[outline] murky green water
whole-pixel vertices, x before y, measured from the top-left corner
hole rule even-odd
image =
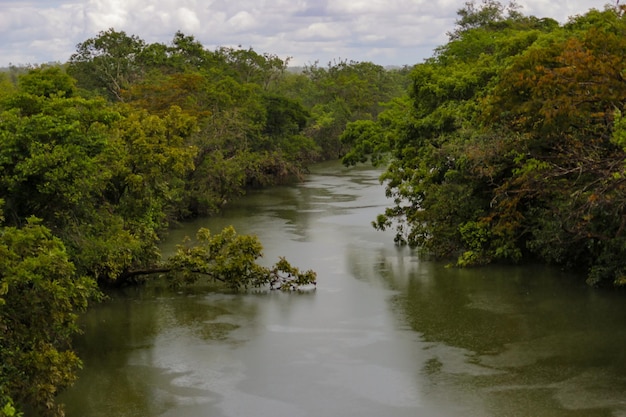
[[[177,294],[157,285],[113,294],[108,302],[92,309],[84,319],[85,335],[77,343],[86,366],[76,387],[63,395],[68,417],[127,416],[227,417],[416,416],[440,417],[475,416],[626,416],[626,295],[592,290],[579,283],[583,280],[542,267],[495,267],[459,270],[420,260],[407,250],[394,248],[392,235],[374,231],[369,224],[388,203],[377,181],[377,172],[367,169],[344,170],[337,164],[322,164],[304,184],[256,192],[239,201],[224,217],[201,220],[174,231],[164,248],[170,251],[176,241],[203,225],[216,231],[231,223],[241,232],[257,234],[265,246],[264,262],[273,263],[282,255],[300,267],[318,271],[318,288],[314,292],[290,294],[267,292],[234,295],[217,293],[204,285]]]

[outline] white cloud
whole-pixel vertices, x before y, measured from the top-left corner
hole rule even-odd
[[[329,11],[350,15],[372,13],[386,13],[394,9],[392,1],[378,0],[344,0],[340,1],[334,1],[329,4]]]
[[[176,31],[180,30],[202,42],[208,48],[242,45],[283,57],[293,56],[292,64],[303,64],[318,61],[324,63],[338,58],[362,61],[368,60],[382,64],[414,64],[431,55],[433,48],[447,41],[445,33],[453,28],[457,10],[463,6],[466,0],[178,0],[37,0],[12,1],[0,0],[0,65],[66,61],[75,50],[75,45],[111,27],[138,36],[148,42],[169,43]],[[523,7],[521,12],[541,17],[551,17],[563,22],[571,15],[584,13],[591,8],[604,9],[604,2],[596,0],[517,0]]]
[[[335,40],[341,38],[348,38],[350,35],[348,28],[335,22],[316,22],[311,24],[307,27],[297,31],[295,34],[295,39],[306,40]]]
[[[257,27],[258,17],[256,17],[251,13],[247,11],[238,11],[235,15],[228,19],[228,23],[234,30],[242,32],[253,29],[253,28]]]
[[[177,11],[178,22],[182,30],[188,32],[192,32],[197,31],[200,27],[200,21],[195,11],[192,10],[186,7],[180,7]]]
[[[550,17],[555,19],[560,22],[566,22],[569,17],[582,14],[593,8],[600,10],[604,9],[605,5],[610,4],[615,4],[615,1],[593,0],[567,0],[563,1],[541,0],[519,0],[518,2],[522,7],[521,11],[525,14],[541,17]]]
[[[86,15],[88,19],[88,25],[94,29],[99,30],[105,30],[109,28],[114,28],[126,26],[129,4],[124,0],[90,0],[86,9]]]

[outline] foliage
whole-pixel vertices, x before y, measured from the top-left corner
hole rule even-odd
[[[302,134],[310,116],[299,101],[267,92],[276,80],[275,69],[265,87],[240,81],[238,71],[218,66],[207,71],[196,67],[212,61],[225,66],[226,57],[206,52],[194,39],[177,33],[171,47],[147,46],[140,39],[110,30],[80,46],[69,71],[79,77],[78,83],[59,67],[34,68],[20,76],[17,84],[0,95],[0,193],[2,204],[0,238],[0,359],[0,415],[21,415],[24,410],[34,410],[41,415],[62,415],[62,409],[55,401],[56,394],[73,382],[81,363],[71,347],[71,337],[77,332],[76,317],[98,293],[97,286],[122,285],[142,282],[148,274],[168,269],[172,277],[201,272],[224,282],[231,291],[260,285],[291,290],[316,281],[314,271],[301,272],[282,259],[269,269],[256,264],[262,250],[257,238],[226,232],[199,240],[197,247],[190,246],[168,261],[161,260],[158,241],[171,222],[195,213],[215,211],[250,186],[266,185],[299,175],[318,148]],[[112,78],[111,67],[120,70]]]
[[[270,267],[263,267],[257,263],[257,259],[262,256],[262,247],[256,236],[246,235],[238,235],[233,227],[227,227],[220,234],[212,235],[208,229],[202,228],[197,232],[196,241],[192,245],[189,240],[184,244],[179,246],[175,254],[167,260],[164,267],[172,284],[176,286],[193,283],[203,277],[221,282],[234,291],[254,287],[268,286],[273,289],[294,290],[309,285],[316,285],[316,273],[310,270],[303,272],[289,264],[285,258],[280,258],[279,262]]]
[[[264,90],[269,90],[275,87],[279,82],[287,68],[290,58],[282,59],[276,55],[268,53],[260,54],[256,52],[251,48],[247,49],[242,49],[240,45],[239,48],[233,48],[221,47],[216,52],[217,55],[223,57],[224,61],[231,72],[234,72],[239,80],[244,83],[253,83],[259,85]]]
[[[23,75],[19,79],[19,89],[25,93],[49,98],[54,95],[64,97],[72,97],[76,91],[75,85],[76,81],[56,65],[51,67],[46,67],[36,68]]]
[[[75,371],[81,366],[81,362],[71,348],[71,339],[79,330],[76,322],[77,314],[86,308],[88,300],[98,294],[94,280],[77,275],[62,242],[36,219],[31,218],[23,228],[7,227],[0,228],[0,330],[0,361],[2,368],[0,376],[0,398],[12,398],[4,405],[4,414],[17,415],[13,404],[29,404],[42,415],[62,415],[62,408],[55,404],[55,395],[64,387],[72,383],[76,378]]]
[[[475,1],[466,1],[464,7],[456,11],[459,17],[456,22],[456,27],[453,32],[447,33],[451,40],[459,39],[465,33],[473,29],[481,28],[492,30],[498,30],[505,26],[511,22],[523,16],[518,12],[519,6],[514,2],[510,2],[506,7],[501,3],[495,0],[483,0],[481,6],[476,6]],[[504,14],[505,8],[508,13],[507,17]]]
[[[7,99],[6,110],[1,113],[0,136],[2,143],[0,150],[0,191],[6,201],[5,214],[11,223],[18,224],[30,215],[35,215],[45,220],[50,227],[56,231],[62,230],[77,217],[88,217],[90,209],[103,192],[107,178],[107,170],[102,168],[102,155],[108,147],[106,132],[118,115],[115,111],[108,111],[103,100],[88,100],[78,97],[68,98],[55,96],[47,97],[21,92]]]
[[[314,139],[321,149],[324,159],[332,159],[341,157],[350,149],[339,139],[347,124],[359,120],[375,120],[384,109],[383,103],[402,95],[406,79],[406,69],[398,70],[387,70],[381,66],[369,62],[340,61],[328,63],[327,67],[321,67],[316,64],[305,67],[297,88],[301,91],[299,96],[303,104],[309,109],[313,119],[306,130],[306,135]]]
[[[109,98],[116,100],[122,100],[122,92],[141,76],[141,55],[146,43],[135,35],[129,36],[124,32],[119,32],[111,28],[99,33],[97,37],[89,39],[77,45],[77,52],[70,57],[68,69],[71,75],[77,79],[79,83],[86,88],[93,89]]]
[[[440,257],[456,257],[460,266],[478,265],[496,261],[516,262],[528,258],[589,270],[588,282],[595,285],[624,285],[626,273],[623,263],[626,226],[624,176],[625,153],[621,112],[626,104],[626,83],[624,54],[626,31],[623,8],[617,7],[573,17],[564,27],[551,20],[524,16],[511,4],[507,9],[498,2],[486,1],[479,7],[467,2],[448,43],[437,49],[435,56],[412,69],[408,117],[397,113],[382,113],[393,121],[359,121],[348,126],[342,139],[353,147],[343,162],[379,161],[386,152],[392,158],[382,178],[395,204],[375,221],[376,228],[396,227],[398,242],[421,247],[424,252]]]

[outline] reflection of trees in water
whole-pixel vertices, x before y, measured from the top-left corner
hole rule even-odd
[[[303,183],[290,186],[277,187],[252,195],[241,202],[248,218],[254,216],[264,221],[268,217],[279,221],[282,233],[286,231],[296,236],[297,241],[310,241],[310,234],[316,220],[325,216],[344,214],[348,208],[339,205],[343,203],[348,203],[356,200],[357,194],[345,193],[339,188],[341,177],[316,175]]]
[[[149,351],[158,330],[158,326],[155,313],[156,304],[152,302],[129,299],[120,294],[111,294],[111,299],[102,304],[92,307],[81,319],[84,335],[76,339],[77,350],[84,363],[84,370],[79,373],[79,381],[60,400],[65,403],[68,416],[81,415],[88,411],[90,416],[127,415],[127,405],[132,403],[134,408],[140,408],[148,414],[154,411],[157,404],[153,402],[149,386],[144,383],[146,370],[138,367],[132,370],[128,368],[129,357],[139,351]],[[114,402],[109,402],[108,398],[115,398]]]
[[[83,317],[82,324],[85,334],[76,341],[80,356],[84,359],[85,367],[76,385],[62,396],[61,401],[67,404],[67,416],[142,416],[159,415],[180,403],[180,397],[200,397],[209,400],[215,393],[176,382],[177,378],[197,380],[198,376],[188,369],[181,370],[171,364],[172,360],[191,366],[186,351],[170,351],[180,346],[195,346],[202,351],[219,352],[227,345],[237,346],[245,342],[255,332],[261,307],[264,314],[275,314],[287,316],[296,308],[308,308],[303,300],[314,302],[315,292],[285,294],[281,292],[261,290],[238,294],[213,293],[210,287],[198,285],[175,293],[166,287],[150,286],[139,289],[131,288],[111,294],[109,300],[93,308]],[[216,359],[207,356],[208,363]],[[192,355],[199,354],[191,347]]]
[[[159,339],[178,338],[194,343],[224,343],[233,331],[243,324],[251,325],[257,312],[257,302],[246,302],[244,295],[232,295],[207,292],[207,288],[198,286],[181,293],[172,293],[168,288],[158,287],[131,288],[121,292],[112,293],[109,300],[92,308],[81,320],[84,335],[76,340],[76,346],[85,366],[76,385],[61,397],[61,402],[65,402],[68,416],[84,415],[87,411],[89,416],[138,416],[159,415],[175,404],[174,393],[176,386],[172,381],[184,375],[160,364],[159,353],[155,353]],[[189,387],[185,387],[185,395],[192,395]],[[209,395],[203,391],[195,395]],[[160,392],[164,387],[171,392]]]
[[[421,369],[430,382],[430,389],[442,395],[457,395],[460,401],[474,401],[472,395],[480,398],[491,415],[542,416],[606,416],[626,411],[622,400],[626,394],[626,357],[622,349],[626,342],[626,330],[623,326],[626,314],[622,301],[615,296],[582,286],[575,285],[560,272],[549,268],[529,266],[519,267],[494,266],[475,269],[446,268],[443,264],[432,262],[419,262],[415,257],[386,259],[379,272],[389,286],[399,291],[392,301],[393,308],[402,322],[421,334],[426,344],[425,351],[429,356]]]

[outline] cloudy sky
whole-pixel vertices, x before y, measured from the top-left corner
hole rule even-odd
[[[177,30],[193,36],[211,50],[221,46],[252,48],[259,53],[268,52],[283,58],[292,57],[291,65],[311,64],[317,61],[322,65],[334,60],[370,61],[382,65],[413,65],[432,55],[433,48],[446,42],[446,32],[453,29],[457,10],[464,6],[465,0],[0,0],[0,67],[51,62],[66,62],[79,43],[109,28],[135,35],[149,43],[158,42],[169,44]],[[569,16],[584,13],[592,8],[603,10],[606,0],[517,0],[523,14],[550,17],[564,23]]]

